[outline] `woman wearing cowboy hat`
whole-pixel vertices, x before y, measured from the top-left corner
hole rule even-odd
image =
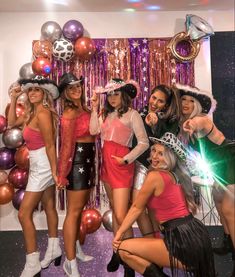
[[[160,269],[163,267],[171,267],[172,276],[177,276],[176,268],[181,268],[187,275],[202,277],[215,277],[212,249],[210,239],[206,229],[204,225],[192,215],[196,210],[196,206],[193,200],[191,183],[183,163],[186,158],[184,147],[178,139],[171,133],[166,133],[161,139],[153,138],[149,138],[155,143],[152,147],[150,156],[151,166],[143,185],[135,201],[132,205],[120,228],[119,228],[113,241],[113,247],[127,264],[145,277],[157,277],[168,276]],[[163,238],[137,238],[121,241],[124,234],[142,212],[148,204],[154,211],[156,220],[159,224],[159,228],[163,234]]]
[[[66,257],[63,268],[67,276],[80,277],[77,266],[76,257],[81,261],[91,261],[93,257],[85,255],[83,252],[78,239],[78,235],[80,228],[82,211],[88,201],[91,190],[95,184],[95,136],[92,136],[89,131],[90,113],[85,104],[85,96],[83,78],[78,79],[73,73],[65,73],[60,80],[59,88],[64,105],[64,109],[61,121],[61,146],[59,155],[58,174],[58,188],[66,188],[67,196],[67,211],[63,227],[63,232]]]
[[[181,97],[182,109],[181,111],[182,115],[181,130],[179,136],[180,138],[184,138],[186,143],[199,152],[204,157],[212,172],[213,178],[216,184],[213,189],[213,195],[218,213],[219,213],[221,222],[224,228],[224,237],[222,246],[214,249],[214,253],[221,255],[231,252],[233,253],[233,258],[234,260],[235,234],[235,143],[227,140],[221,131],[215,126],[210,117],[207,116],[208,113],[213,113],[216,107],[216,101],[211,94],[192,87],[177,84],[176,87],[179,91]]]
[[[93,107],[90,125],[90,130],[93,135],[101,133],[102,144],[102,154],[101,179],[104,183],[105,188],[113,211],[113,230],[114,235],[121,224],[129,208],[130,194],[133,181],[134,169],[134,160],[145,151],[149,145],[148,140],[141,117],[138,112],[131,107],[131,103],[137,94],[139,87],[135,81],[129,81],[125,82],[121,79],[113,79],[103,88],[97,88],[92,99],[92,107]],[[98,98],[96,93],[106,93],[106,99],[103,112],[99,118],[97,110],[98,106]],[[112,272],[117,270],[119,266],[119,258],[114,252],[112,258],[107,267],[107,271]],[[132,139],[135,134],[138,144],[130,151],[129,149],[132,145]],[[126,232],[124,239],[133,236],[131,227]],[[130,271],[128,276],[134,276],[134,272]],[[126,266],[125,271],[130,270]]]
[[[10,127],[23,126],[23,136],[29,151],[30,168],[28,181],[25,193],[19,211],[18,216],[22,227],[25,240],[27,254],[26,257],[26,263],[23,271],[20,277],[27,277],[40,276],[41,268],[47,268],[53,260],[56,266],[60,265],[61,257],[61,249],[59,245],[59,241],[57,232],[58,222],[58,217],[55,205],[55,187],[54,185],[57,181],[57,165],[55,143],[55,136],[58,118],[53,106],[53,99],[57,98],[59,93],[56,84],[50,80],[37,75],[34,79],[26,79],[20,80],[18,86],[14,86],[11,90],[11,102],[8,117],[8,123]],[[33,221],[33,213],[35,209],[41,200],[46,214],[49,234],[48,243],[48,247],[43,261],[39,262],[39,252],[37,252],[36,233],[35,227]],[[17,99],[23,92],[26,92],[28,97],[28,108],[24,115],[17,118],[15,110]]]

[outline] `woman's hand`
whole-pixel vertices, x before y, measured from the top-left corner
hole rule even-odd
[[[91,98],[91,103],[92,109],[93,111],[97,111],[99,106],[99,96],[95,93],[97,92],[93,91],[93,96]]]
[[[121,157],[115,156],[116,155],[111,155],[111,158],[115,159],[118,164],[123,165],[125,164],[125,160]]]
[[[64,189],[68,184],[68,180],[66,178],[59,176],[57,177],[56,186],[58,190],[60,190]]]
[[[157,113],[151,112],[146,116],[145,121],[147,125],[152,126],[156,125],[158,121],[158,118],[156,114]]]
[[[122,238],[123,234],[117,231],[117,232],[113,240],[112,244],[114,252],[118,252],[117,251],[122,241]]]
[[[192,119],[190,119],[186,120],[183,124],[183,130],[188,133],[189,133],[190,136],[192,136],[196,129],[196,125]]]
[[[9,90],[10,97],[13,98],[17,99],[22,93],[23,95],[23,91],[21,90],[21,86],[19,84],[15,84],[15,86],[12,86]]]

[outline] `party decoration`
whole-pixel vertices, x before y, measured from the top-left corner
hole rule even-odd
[[[179,61],[182,62],[188,62],[194,60],[197,56],[200,50],[200,42],[194,41],[192,41],[188,35],[184,32],[182,32],[177,34],[172,38],[167,47],[175,58]],[[184,51],[181,51],[181,49],[184,49]]]
[[[2,133],[6,130],[7,124],[6,118],[4,116],[0,115],[0,133]]]
[[[83,26],[79,21],[75,20],[70,20],[64,24],[63,29],[63,33],[64,37],[70,40],[74,41],[80,37],[84,36],[83,35],[84,30]]]
[[[57,22],[53,21],[48,21],[44,23],[41,28],[41,34],[44,39],[49,41],[53,42],[61,37],[62,33],[62,30],[60,26]]]
[[[45,77],[49,75],[51,73],[51,69],[52,67],[50,61],[48,59],[41,57],[37,58],[37,59],[33,61],[32,66],[33,72],[38,75],[41,75]]]
[[[30,62],[28,63],[27,63],[21,66],[20,71],[19,69],[19,74],[20,78],[25,79],[30,79],[34,77],[35,75],[32,69],[32,63]]]
[[[28,99],[27,93],[22,93],[17,99],[17,103],[20,104],[24,105],[27,101]]]
[[[100,225],[101,227],[102,218],[100,212],[95,209],[87,209],[82,212],[82,221],[81,219],[82,224],[84,224],[86,228],[86,233],[89,234],[94,232],[99,229]]]
[[[13,188],[20,189],[24,189],[26,187],[28,179],[28,170],[20,168],[16,166],[9,172],[8,181],[15,187]]]
[[[80,227],[80,228],[78,236],[79,241],[81,245],[83,245],[85,241],[86,235],[86,226],[85,224],[81,222]]]
[[[0,184],[2,184],[6,182],[8,178],[8,175],[6,171],[2,170],[0,170]]]
[[[52,54],[52,44],[51,42],[47,40],[42,40],[44,41],[37,40],[39,41],[34,42],[33,47],[33,55],[37,58],[39,57],[50,58]]]
[[[13,129],[9,129],[4,132],[2,138],[3,142],[7,148],[13,149],[14,148],[20,147],[23,143],[24,140],[23,139],[22,131],[18,128],[11,128]]]
[[[214,32],[212,26],[206,21],[200,17],[195,15],[189,14],[187,15],[186,16],[186,26],[187,34],[193,41],[197,40],[196,41],[201,39],[204,38],[214,35]]]
[[[14,157],[15,151],[16,150],[5,148],[7,147],[3,147],[1,148],[0,149],[0,170],[4,170],[9,169],[15,165]]]
[[[60,39],[55,41],[53,45],[53,56],[59,60],[65,61],[65,62],[70,60],[73,57],[74,53],[74,47],[71,41],[67,40],[63,38]]]
[[[17,103],[16,106],[16,117],[18,117],[25,114],[25,108],[24,104],[20,103]],[[10,104],[7,104],[5,111],[5,114],[6,118],[8,117],[9,107],[10,109]]]
[[[91,38],[87,37],[82,37],[78,39],[77,39],[75,43],[75,53],[79,58],[79,59],[83,61],[85,60],[89,60],[94,54],[96,50],[95,44],[93,40]]]
[[[110,232],[113,232],[112,223],[112,210],[108,210],[103,214],[102,219],[102,223],[105,229]]]
[[[24,145],[17,149],[17,150],[14,157],[16,165],[20,168],[25,169],[29,169],[29,153],[28,148]]]
[[[13,198],[14,193],[14,189],[12,185],[8,183],[5,183],[0,185],[0,205],[6,204],[10,202]]]
[[[19,210],[20,206],[24,196],[25,192],[25,190],[24,189],[21,189],[17,190],[14,194],[12,201],[12,203],[15,209]]]

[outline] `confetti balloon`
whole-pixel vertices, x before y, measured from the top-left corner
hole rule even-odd
[[[4,170],[9,169],[15,165],[14,154],[15,154],[15,150],[13,149],[9,149],[5,147],[1,147],[3,148],[0,148],[0,170]]]
[[[19,210],[20,206],[24,196],[25,192],[25,190],[24,189],[21,189],[17,190],[14,194],[12,201],[12,203],[15,209]]]
[[[6,118],[4,116],[0,115],[0,133],[2,133],[6,130],[7,124]]]
[[[2,170],[0,170],[0,184],[2,184],[6,182],[8,178],[8,175],[6,171]]]
[[[9,172],[8,181],[15,187],[13,188],[20,189],[24,189],[26,187],[28,180],[28,170],[20,168],[16,166]]]
[[[23,143],[24,142],[22,132],[20,129],[16,128],[11,128],[13,129],[9,129],[4,132],[2,138],[3,142],[7,148],[13,149],[14,148],[20,147]]]
[[[40,40],[36,41],[33,45],[33,53],[35,57],[39,57],[50,58],[52,54],[52,43],[49,41],[45,40],[41,41]]]
[[[29,153],[28,148],[24,145],[17,149],[17,150],[14,157],[16,165],[20,168],[25,169],[29,169]]]
[[[8,202],[12,201],[14,194],[14,189],[12,185],[8,183],[5,183],[0,185],[0,205],[10,203]]]
[[[100,212],[95,209],[87,209],[82,212],[82,221],[81,219],[82,224],[84,224],[86,228],[86,233],[89,234],[94,232],[99,229],[100,225],[101,227],[102,218]]]
[[[107,231],[113,232],[112,223],[112,210],[108,210],[103,214],[102,219],[102,223],[104,227]]]

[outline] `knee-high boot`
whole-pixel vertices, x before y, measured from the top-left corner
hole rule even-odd
[[[110,261],[107,266],[107,271],[110,272],[114,272],[118,270],[121,260],[118,253],[113,252],[113,254]]]
[[[160,267],[155,264],[151,263],[153,264],[151,264],[148,266],[146,268],[143,274],[144,277],[162,277],[169,276],[167,275],[162,271]]]
[[[135,277],[135,271],[125,263],[123,261],[124,273],[124,277]]]
[[[41,262],[41,265],[42,269],[43,269],[47,268],[53,261],[55,266],[59,266],[61,262],[62,252],[59,243],[59,238],[48,238],[48,245],[44,258]]]
[[[27,254],[26,257],[26,263],[23,271],[20,276],[21,277],[40,277],[41,275],[41,265],[39,259],[39,252],[32,252],[34,253]]]

